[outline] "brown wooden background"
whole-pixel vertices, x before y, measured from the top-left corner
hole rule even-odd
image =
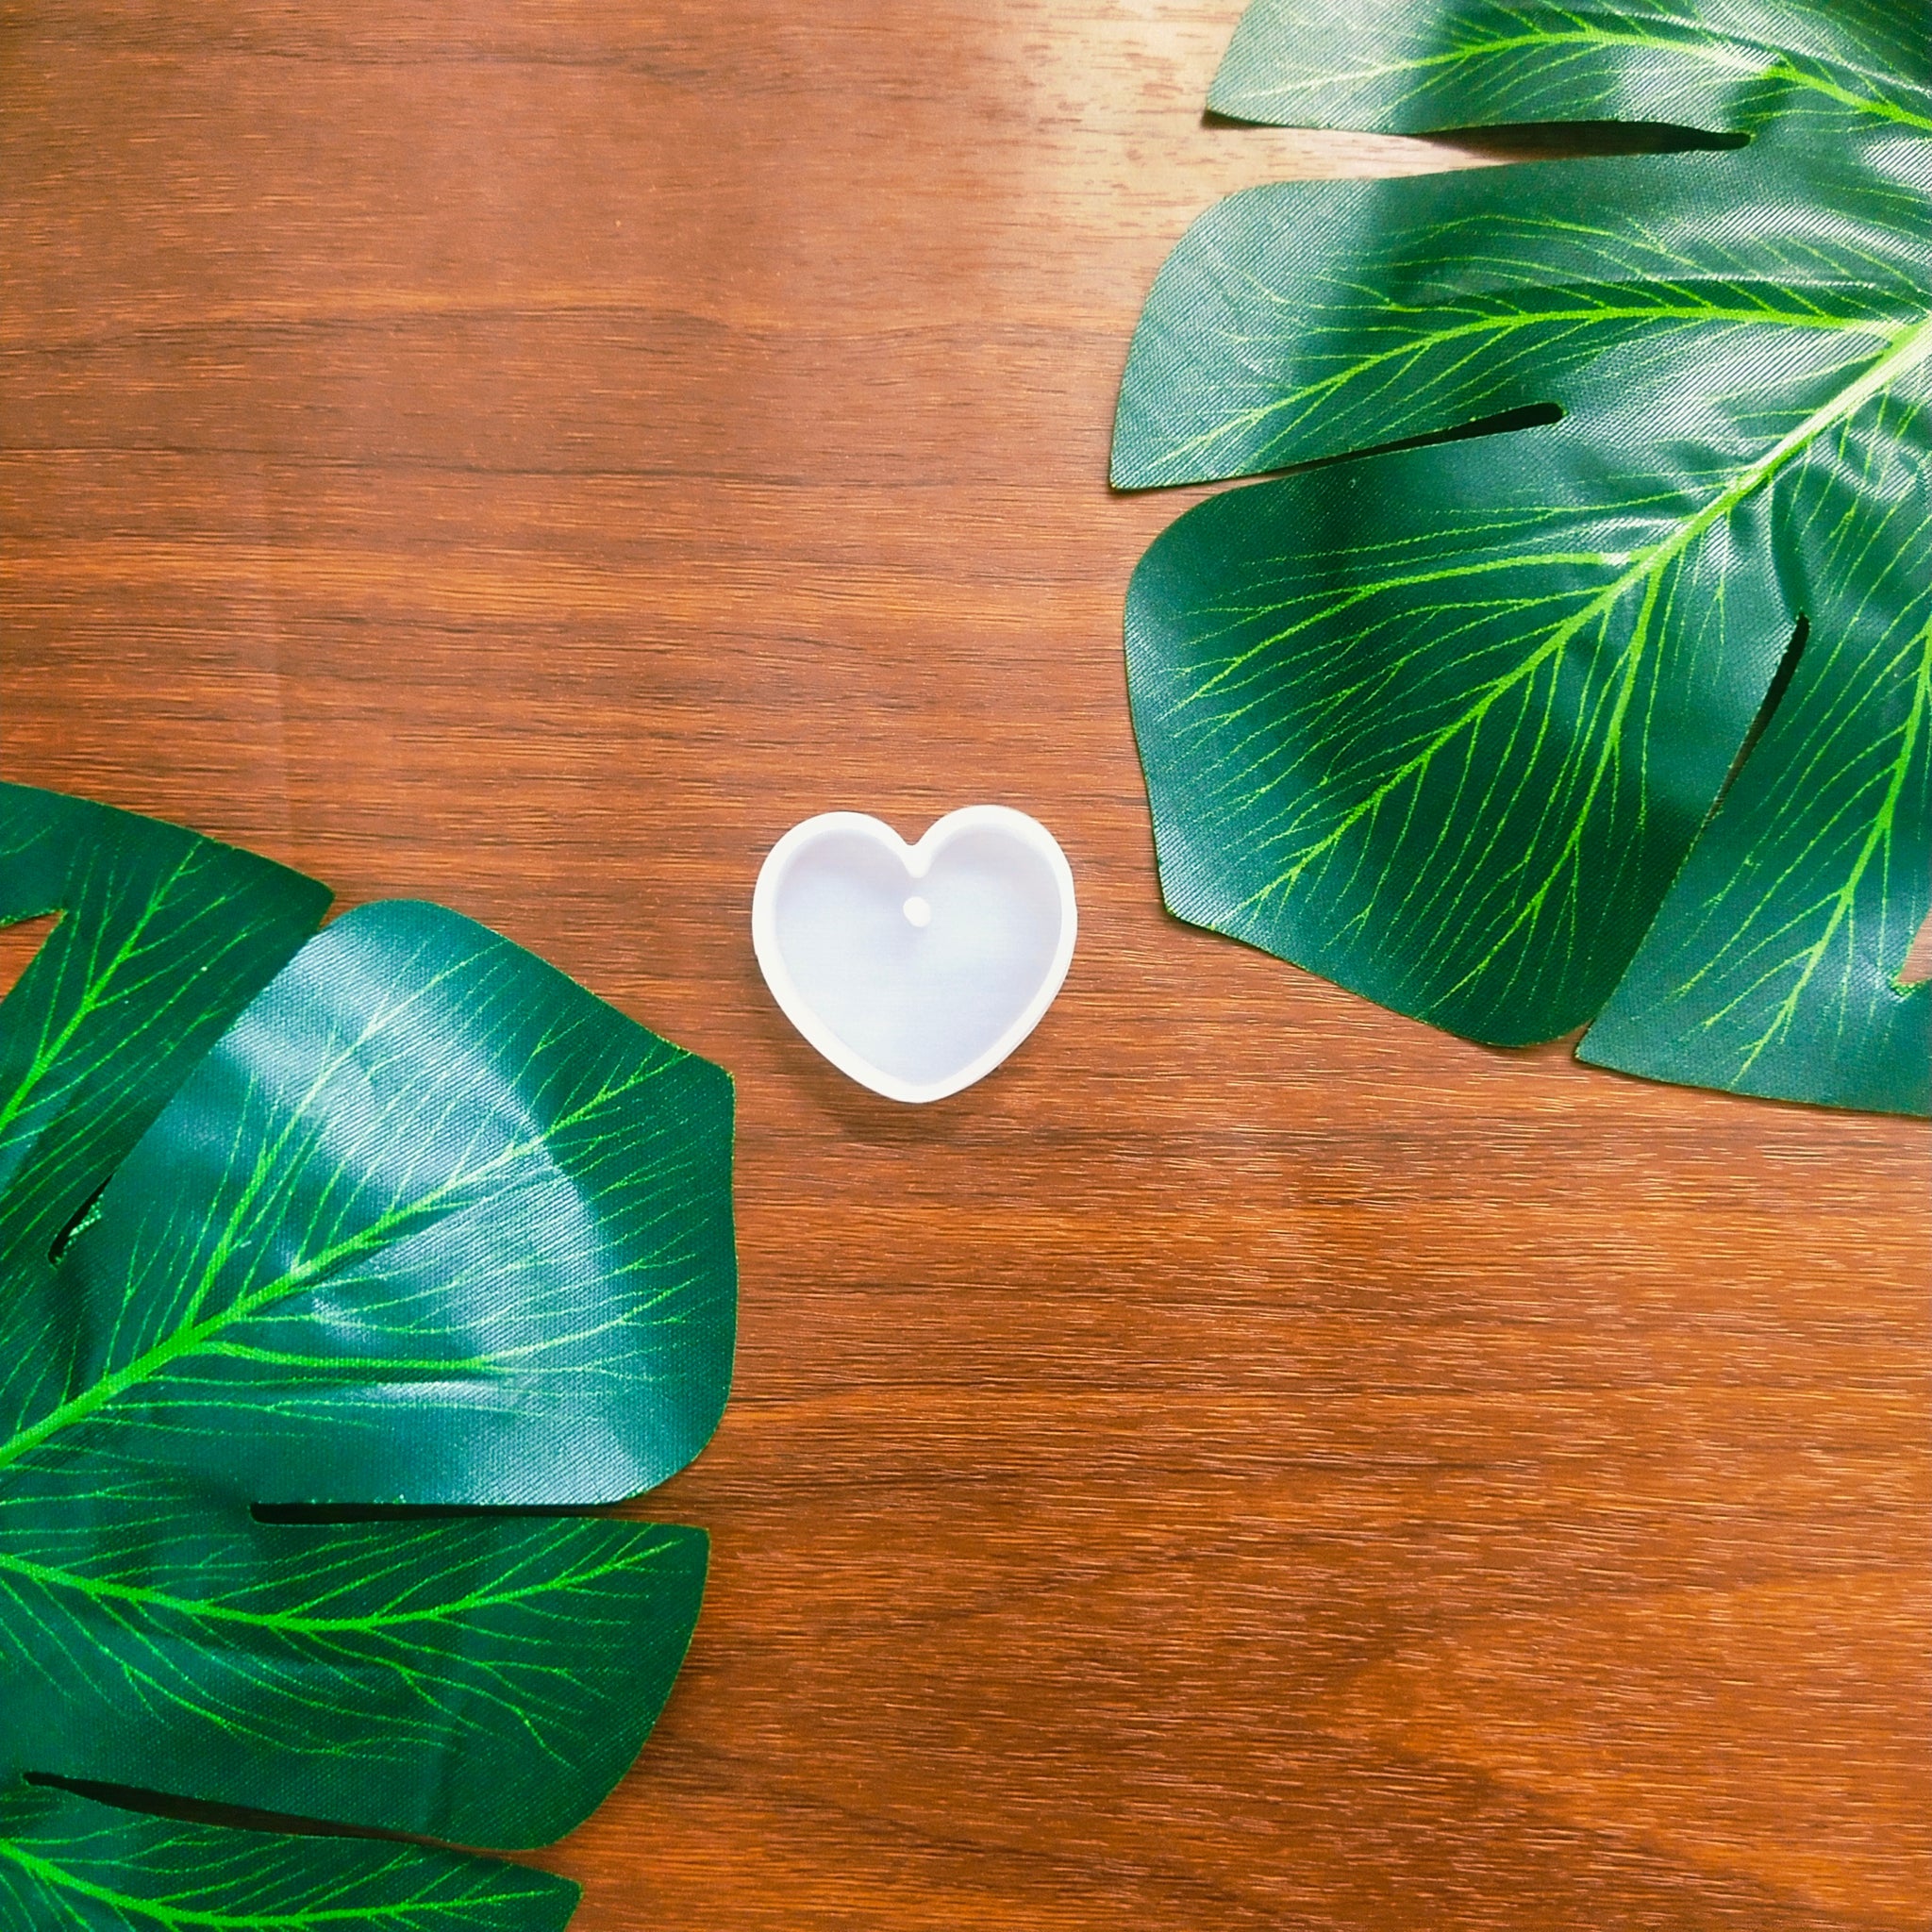
[[[1432,168],[1469,158],[1429,144],[1204,126],[1199,106],[1240,0],[347,0],[0,3],[0,755],[6,774],[187,822],[372,895],[435,896],[542,951],[621,1007],[735,1071],[741,1097],[741,1357],[734,1402],[710,1450],[649,1506],[714,1532],[715,1579],[687,1673],[634,1774],[551,1862],[587,1883],[581,1932],[861,1928],[1838,1928],[1925,1926],[1932,1891],[1931,1146],[1923,1128],[1684,1092],[1455,1042],[1162,914],[1124,703],[1118,621],[1130,565],[1182,499],[1108,496],[1108,420],[1129,329],[1164,251],[1221,192],[1288,174]],[[899,1109],[841,1081],[786,1028],[755,974],[746,908],[760,854],[797,817],[835,806],[876,810],[908,833],[974,799],[1034,810],[1065,842],[1082,890],[1082,944],[1064,997],[1017,1060],[937,1108]]]

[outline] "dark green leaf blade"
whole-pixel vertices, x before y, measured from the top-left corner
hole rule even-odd
[[[322,1837],[294,1837],[179,1822],[123,1811],[60,1790],[17,1786],[0,1797],[0,1917],[18,1932],[563,1932],[579,1894],[575,1884],[548,1874],[427,1848]]]
[[[1450,1029],[1503,1043],[1552,1037],[1591,1019],[1633,957],[1710,809],[1768,667],[1801,614],[1877,653],[1856,725],[1899,750],[1902,714],[1872,708],[1920,632],[1910,613],[1932,589],[1923,478],[1932,452],[1922,399],[1932,345],[1932,12],[1735,0],[1437,0],[1341,10],[1261,0],[1243,21],[1213,105],[1256,118],[1403,128],[1624,117],[1750,129],[1745,151],[1538,165],[1445,180],[1285,185],[1238,197],[1197,224],[1165,268],[1138,330],[1117,419],[1114,480],[1130,487],[1214,479],[1406,448],[1200,506],[1153,546],[1128,597],[1129,679],[1169,906]],[[1913,846],[1899,758],[1839,744],[1803,768],[1824,786],[1745,827],[1756,781],[1742,783],[1700,849],[1701,944],[1725,917],[1787,923],[1739,941],[1699,983],[1713,995],[1732,967],[1764,968],[1807,918],[1839,970],[1804,971],[1778,1042],[1700,1032],[1706,1058],[1657,1029],[1616,1048],[1673,1074],[1864,1106],[1878,1088],[1852,1036],[1909,1039],[1923,1004],[1891,982],[1890,936],[1916,897],[1890,858]],[[1803,851],[1805,907],[1747,875],[1729,897],[1710,863],[1785,863]],[[1761,774],[1814,710],[1818,656],[1751,766]],[[1645,957],[1660,963],[1689,905],[1674,901]],[[1415,443],[1541,419],[1452,452]],[[1318,110],[1269,112],[1253,88],[1264,84]]]
[[[1575,440],[1569,425],[1521,438],[1505,483],[1486,444],[1451,444],[1298,475],[1210,498],[1168,529],[1144,558],[1128,595],[1129,681],[1167,902],[1177,916],[1250,941],[1390,1006],[1479,1040],[1512,1045],[1557,1037],[1592,1017],[1640,941],[1754,717],[1792,622],[1761,550],[1761,504],[1725,469],[1701,477],[1608,470],[1596,503],[1574,504]]]
[[[1932,25],[1924,7],[1903,0],[1257,0],[1243,17],[1209,93],[1210,107],[1230,117],[1282,125],[1362,128],[1413,134],[1475,127],[1608,120],[1743,131],[1782,116],[1855,126],[1932,128]]]
[[[143,1454],[242,1502],[591,1505],[640,1493],[684,1465],[708,1441],[728,1392],[737,1287],[730,1209],[731,1092],[728,1075],[628,1022],[541,961],[453,912],[398,902],[358,908],[310,941],[186,1082],[121,1169],[60,1265],[65,1294],[86,1311],[63,1398],[20,1415],[0,1445],[0,1464],[67,1431],[105,1429],[117,1454]]]
[[[154,1117],[59,1254],[17,1250],[0,1307],[0,1339],[15,1374],[0,1422],[0,1765],[479,1842],[542,1842],[576,1824],[624,1772],[670,1690],[700,1607],[707,1544],[701,1531],[630,1523],[484,1514],[445,1520],[254,1522],[252,1502],[586,1505],[646,1489],[697,1453],[727,1392],[735,1308],[729,1077],[627,1021],[519,948],[439,908],[365,907],[308,942],[244,1009]],[[197,1006],[175,1012],[184,976],[240,1007],[219,898],[157,939],[158,960],[122,990],[131,1057],[158,1013],[217,1029]],[[125,883],[132,929],[158,923],[175,881],[148,870]],[[121,849],[83,807],[75,847]],[[207,842],[159,827],[196,862]]]
[[[1846,597],[1826,601],[1790,690],[1674,886],[1623,983],[1577,1051],[1583,1060],[1657,1078],[1785,1099],[1915,1115],[1932,1113],[1932,985],[1902,986],[1897,975],[1932,903],[1932,601],[1923,582],[1932,518],[1900,518],[1881,569],[1910,581],[1893,600],[1875,594],[1862,610]],[[1872,612],[1898,608],[1900,614],[1874,637]]]
[[[140,1137],[169,1094],[240,1010],[314,931],[329,903],[328,890],[312,879],[178,827],[34,788],[0,784],[0,924],[57,912],[59,921],[0,1010],[0,1274],[11,1280],[44,1268],[49,1244]],[[18,1335],[5,1370],[22,1367]]]
[[[547,1843],[587,1816],[634,1759],[675,1682],[702,1603],[708,1542],[700,1529],[625,1521],[486,1514],[425,1521],[264,1523],[209,1507],[182,1488],[101,1455],[53,1459],[48,1453],[10,1473],[0,1521],[0,1764],[71,1779],[153,1786],[200,1799],[497,1847]]]
[[[1541,405],[1587,409],[1603,387],[1597,365],[1608,359],[1619,386],[1643,382],[1662,395],[1687,381],[1732,392],[1774,360],[1848,365],[1881,355],[1901,325],[1924,315],[1931,262],[1924,172],[1872,154],[1774,157],[1757,153],[1569,162],[1370,182],[1287,182],[1232,196],[1194,223],[1163,267],[1136,328],[1119,404],[1111,467],[1116,487],[1138,489],[1257,474],[1458,429],[1484,419]]]

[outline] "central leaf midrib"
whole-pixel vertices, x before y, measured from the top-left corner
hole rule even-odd
[[[629,1087],[656,1077],[675,1060],[665,1060],[641,1069],[619,1090],[602,1089],[541,1130],[507,1144],[487,1161],[456,1176],[408,1205],[388,1208],[365,1228],[309,1257],[265,1285],[235,1299],[210,1316],[185,1324],[118,1370],[102,1378],[0,1444],[0,1470],[6,1469],[64,1429],[86,1420],[112,1400],[200,1349],[231,1326],[289,1295],[312,1287],[345,1263],[385,1245],[401,1226],[435,1218],[451,1197],[465,1193],[532,1154],[545,1152],[551,1140],[584,1121]],[[237,1246],[237,1216],[233,1215],[189,1306],[199,1306]],[[275,1146],[283,1146],[304,1114],[298,1106],[285,1124]],[[303,1103],[312,1102],[324,1082],[318,1078]],[[243,1201],[253,1199],[258,1181],[243,1190]]]
[[[1670,534],[1638,555],[1617,578],[1564,621],[1523,662],[1487,687],[1483,694],[1339,819],[1323,838],[1294,856],[1293,861],[1270,883],[1250,896],[1241,909],[1249,910],[1293,885],[1302,873],[1341,841],[1400,787],[1428,768],[1445,746],[1479,724],[1507,692],[1520,687],[1567,646],[1590,624],[1607,616],[1633,588],[1666,569],[1704,534],[1828,431],[1915,368],[1932,358],[1932,318],[1897,332],[1890,350],[1760,457]],[[1284,831],[1266,842],[1279,844],[1294,835]]]
[[[193,1355],[232,1325],[250,1317],[275,1302],[313,1285],[344,1262],[381,1245],[403,1221],[418,1223],[434,1212],[434,1203],[448,1188],[402,1208],[389,1209],[366,1229],[290,1270],[260,1289],[238,1297],[213,1314],[176,1329],[120,1369],[103,1377],[0,1445],[0,1471],[8,1467],[64,1429],[81,1422],[129,1390],[154,1377],[180,1358]]]

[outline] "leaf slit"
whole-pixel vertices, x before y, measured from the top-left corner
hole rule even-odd
[[[1411,450],[1551,426],[1563,421],[1566,411],[1556,403],[1539,403],[1500,411],[1457,426],[1345,451],[1288,465],[1273,471],[1244,471],[1239,479],[1239,485],[1330,468],[1339,465]],[[1114,486],[1121,494],[1137,493],[1147,485]]]
[[[1425,138],[1487,157],[1520,161],[1737,151],[1753,144],[1749,133],[1705,129],[1672,124],[1600,120],[1471,126],[1441,130]]]
[[[75,1209],[56,1234],[48,1249],[48,1261],[57,1264],[76,1234],[93,1219],[110,1179],[111,1175],[102,1179]]]
[[[1469,125],[1439,129],[1406,137],[1419,145],[1425,142],[1457,146],[1473,154],[1510,160],[1524,160],[1733,151],[1752,144],[1750,133],[1692,127],[1677,124],[1607,120],[1571,121]],[[1296,130],[1284,122],[1256,120],[1210,108],[1200,118],[1204,129],[1278,133]]]
[[[1446,430],[1436,431],[1374,445],[1334,458],[1318,459],[1301,467],[1321,468],[1329,463],[1486,438],[1537,428],[1553,426],[1564,421],[1565,409],[1554,403],[1540,403],[1504,410]]]
[[[411,1834],[325,1822],[306,1817],[185,1797],[155,1789],[28,1772],[24,1779],[28,1784],[62,1790],[124,1811],[189,1823],[229,1826],[240,1829],[301,1836],[368,1839],[414,1843],[433,1842]]]
[[[1739,748],[1705,823],[1716,816],[1738,777],[1766,733],[1794,677],[1810,635],[1809,616],[1801,615],[1755,717]]]
[[[423,1522],[489,1518],[578,1519],[617,1514],[616,1507],[577,1507],[566,1505],[444,1505],[424,1504],[286,1503],[250,1505],[250,1515],[258,1522],[269,1524],[332,1524],[389,1522]]]

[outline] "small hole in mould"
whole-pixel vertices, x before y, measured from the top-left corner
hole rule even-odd
[[[905,901],[902,908],[907,921],[915,927],[924,928],[930,924],[932,917],[932,909],[928,902],[922,896],[914,895]]]

